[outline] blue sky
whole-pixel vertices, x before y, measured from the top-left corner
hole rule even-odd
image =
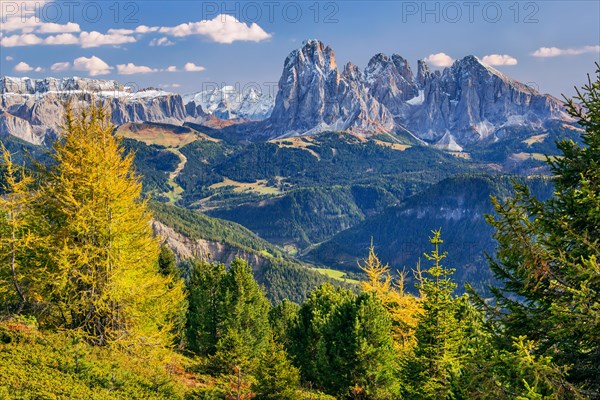
[[[441,68],[457,59],[473,53],[509,76],[534,86],[544,93],[573,95],[573,86],[584,84],[586,74],[594,72],[594,62],[600,62],[600,1],[347,1],[247,1],[243,2],[201,1],[88,1],[0,0],[1,9],[0,44],[0,75],[37,77],[92,76],[102,79],[113,79],[139,87],[161,87],[165,90],[188,93],[224,84],[276,87],[286,55],[309,38],[320,39],[333,48],[339,66],[351,61],[363,69],[375,53],[397,53],[409,60],[414,71],[418,59],[427,59],[432,66]]]

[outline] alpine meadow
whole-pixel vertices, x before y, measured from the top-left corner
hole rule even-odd
[[[600,110],[600,4],[593,2],[319,2],[64,2],[60,0],[4,1],[0,7],[0,399],[415,400],[600,400]],[[382,52],[401,49],[418,62]]]

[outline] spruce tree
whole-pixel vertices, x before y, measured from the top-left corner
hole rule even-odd
[[[200,260],[190,260],[189,265],[191,272],[187,288],[188,304],[189,302],[186,328],[188,344],[188,349],[200,355],[214,355],[220,337],[218,327],[225,311],[222,305],[222,282],[226,272],[224,264],[220,263],[211,263]]]
[[[299,372],[297,368],[292,365],[282,344],[275,341],[271,340],[267,351],[260,356],[258,368],[256,374],[256,382],[252,389],[257,394],[256,398],[264,400],[296,400],[296,391],[299,385]]]
[[[491,269],[501,283],[500,287],[491,287],[497,306],[488,310],[490,319],[496,323],[497,329],[503,333],[505,350],[512,345],[510,337],[523,337],[535,343],[538,355],[551,357],[558,366],[568,368],[567,380],[578,387],[580,394],[599,399],[600,387],[600,268],[598,261],[600,257],[600,66],[597,65],[596,80],[585,85],[575,98],[568,101],[568,111],[585,131],[581,137],[581,145],[572,140],[564,140],[557,143],[562,155],[548,160],[554,177],[555,196],[543,203],[532,196],[525,186],[515,186],[516,196],[503,204],[494,199],[497,217],[487,217],[496,230],[495,236],[499,244],[495,259],[490,260]]]
[[[221,312],[217,325],[218,339],[213,364],[215,370],[226,373],[235,368],[241,368],[245,372],[252,372],[256,367],[256,362],[267,349],[271,332],[268,318],[270,305],[263,291],[255,280],[250,265],[244,260],[237,258],[232,263],[230,268],[222,279],[220,302]]]
[[[343,289],[335,289],[331,284],[327,283],[315,289],[308,297],[299,309],[297,326],[291,331],[291,354],[296,366],[300,368],[302,380],[308,384],[323,387],[321,375],[329,372],[323,369],[324,359],[326,359],[324,339],[324,334],[333,315],[340,306],[353,297],[352,293]]]
[[[372,293],[363,293],[355,298],[347,301],[338,308],[325,328],[323,342],[324,351],[319,363],[321,385],[330,393],[344,398],[385,399],[397,397],[397,356],[394,350],[391,319],[381,301]]]
[[[292,348],[292,333],[298,323],[298,315],[300,307],[299,305],[288,300],[282,300],[280,303],[273,307],[269,313],[269,320],[274,339],[277,342],[282,344],[287,351]]]
[[[171,343],[174,321],[181,312],[183,296],[182,283],[174,283],[172,278],[161,275],[158,268],[159,245],[152,232],[151,215],[141,197],[141,184],[133,169],[133,154],[125,155],[118,138],[113,135],[114,128],[102,107],[93,104],[76,115],[67,107],[65,124],[61,137],[54,145],[55,164],[48,169],[46,181],[41,189],[42,213],[50,228],[48,233],[50,265],[50,273],[47,277],[49,303],[55,311],[53,323],[66,327],[81,329],[94,344],[118,344],[128,348],[163,346]]]
[[[460,342],[462,335],[462,330],[460,322],[457,318],[457,303],[453,296],[456,285],[450,277],[454,270],[444,267],[440,262],[446,257],[446,253],[440,253],[440,246],[443,242],[441,238],[441,231],[434,231],[429,243],[435,247],[432,251],[424,256],[434,264],[425,271],[419,283],[422,311],[419,316],[419,320],[415,335],[417,343],[414,358],[408,361],[406,365],[407,381],[412,384],[412,388],[407,395],[412,398],[427,399],[446,399],[452,397],[454,381],[460,373],[461,368],[460,351]]]
[[[172,277],[176,280],[180,278],[181,274],[176,261],[175,255],[171,249],[165,244],[160,247],[160,251],[158,259],[158,264],[160,273],[164,276],[168,276]]]

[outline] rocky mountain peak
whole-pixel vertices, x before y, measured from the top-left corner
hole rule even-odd
[[[428,64],[423,60],[418,60],[417,65],[418,65],[417,74],[417,79],[416,77],[417,82],[420,87],[424,87],[431,78],[432,77],[432,73],[430,69]]]
[[[401,56],[397,54],[393,54],[392,56],[392,60],[399,74],[407,80],[411,80],[414,79],[413,74],[408,61]]]
[[[364,80],[364,75],[360,68],[354,64],[350,62],[348,62],[344,67],[341,77],[344,78],[355,81],[363,82]]]
[[[388,112],[369,92],[359,68],[352,64],[347,64],[341,74],[338,70],[333,50],[318,40],[305,41],[302,48],[295,50],[287,57],[279,84],[279,89],[272,114],[267,122],[268,128],[274,135],[281,136],[299,135],[316,133],[328,130],[350,130],[362,134],[366,134],[393,129],[393,120]]]
[[[296,69],[301,70],[304,68],[319,68],[324,74],[333,71],[337,71],[337,65],[333,51],[330,46],[326,46],[322,41],[311,39],[304,42],[302,48],[293,51],[286,59],[284,69]]]
[[[365,78],[371,94],[390,111],[395,115],[404,115],[407,111],[407,101],[418,96],[418,88],[408,62],[400,56],[395,54],[390,57],[380,53],[371,58],[365,70]]]

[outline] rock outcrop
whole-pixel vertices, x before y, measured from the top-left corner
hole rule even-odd
[[[183,100],[187,107],[192,105],[201,107],[203,111],[216,117],[222,119],[233,119],[264,120],[270,116],[274,105],[274,100],[272,96],[254,87],[250,87],[239,91],[233,86],[222,86],[224,87],[199,92],[194,94],[184,96]]]
[[[346,130],[365,135],[393,131],[401,127],[420,139],[437,147],[455,151],[485,140],[492,141],[514,130],[536,130],[553,120],[570,121],[561,101],[551,96],[541,94],[534,89],[507,76],[480,61],[477,57],[467,56],[442,71],[432,72],[424,61],[419,61],[416,77],[405,59],[398,55],[377,54],[371,59],[363,72],[352,64],[348,64],[340,74],[331,48],[316,40],[310,40],[300,49],[293,51],[286,59],[273,112],[262,129],[272,136],[306,135],[327,130]]]
[[[0,112],[3,112],[1,133],[15,136],[34,144],[41,144],[48,138],[52,138],[59,134],[64,118],[64,102],[70,99],[75,107],[93,100],[104,102],[111,111],[111,121],[117,125],[133,122],[160,122],[180,125],[185,121],[194,121],[206,119],[200,108],[189,114],[180,95],[153,89],[135,91],[116,82],[74,77],[62,79],[49,78],[37,79],[2,77],[0,81]]]
[[[349,130],[363,135],[392,130],[394,123],[391,114],[372,96],[368,92],[362,72],[356,67],[350,64],[340,74],[332,49],[318,40],[308,40],[301,49],[294,51],[286,58],[273,111],[265,128],[275,136],[305,135],[330,130]]]

